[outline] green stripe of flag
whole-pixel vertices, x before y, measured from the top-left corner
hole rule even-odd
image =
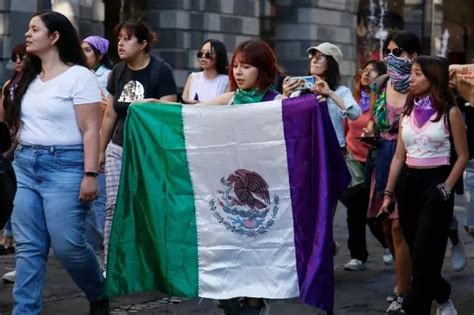
[[[198,260],[195,204],[186,154],[185,139],[183,131],[182,105],[160,105],[154,104],[136,104],[130,107],[125,126],[123,159],[122,172],[109,248],[106,292],[109,297],[134,292],[158,290],[174,295],[194,297],[198,295]]]

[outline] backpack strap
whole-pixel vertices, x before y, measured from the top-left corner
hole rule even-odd
[[[150,57],[150,62],[152,62],[150,74],[150,78],[151,88],[149,92],[153,91],[157,86],[159,84],[160,74],[160,69],[165,60],[151,56]]]
[[[115,94],[120,93],[122,92],[120,91],[116,91],[118,90],[118,86],[123,75],[125,71],[126,63],[122,61],[114,66],[114,69],[116,72],[114,76],[114,82]],[[114,96],[118,98],[120,96],[114,95]]]

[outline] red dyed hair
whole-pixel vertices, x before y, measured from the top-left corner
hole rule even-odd
[[[233,74],[233,66],[235,61],[237,60],[242,63],[246,63],[258,68],[258,73],[257,82],[259,90],[265,90],[272,85],[279,71],[276,62],[276,57],[271,47],[265,42],[261,40],[248,40],[239,44],[234,51],[229,68],[230,91],[235,91],[237,88],[237,84]]]

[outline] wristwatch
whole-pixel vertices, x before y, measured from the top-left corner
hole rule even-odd
[[[93,177],[98,177],[99,173],[90,171],[86,171],[84,174],[86,175],[84,176]]]

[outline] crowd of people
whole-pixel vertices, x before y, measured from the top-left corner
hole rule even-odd
[[[3,85],[0,112],[0,145],[3,163],[12,162],[15,175],[9,179],[16,184],[16,193],[9,191],[10,197],[14,195],[11,218],[5,226],[0,254],[16,253],[16,270],[4,275],[3,280],[13,282],[13,314],[40,314],[42,307],[42,293],[49,249],[90,301],[90,314],[109,314],[109,303],[104,293],[108,250],[122,166],[122,149],[124,142],[124,124],[130,103],[159,101],[173,103],[235,106],[313,94],[322,106],[327,106],[334,131],[352,177],[351,185],[339,199],[347,207],[348,247],[351,259],[343,268],[349,271],[366,270],[369,255],[366,239],[366,224],[384,250],[383,263],[395,266],[396,280],[388,297],[387,314],[429,314],[433,300],[438,303],[437,314],[447,315],[458,314],[450,297],[451,285],[440,275],[449,238],[452,243],[453,269],[460,272],[467,262],[457,230],[458,221],[453,214],[455,194],[464,177],[464,191],[474,193],[474,167],[472,137],[467,137],[466,127],[472,126],[472,113],[457,93],[447,59],[421,55],[421,43],[415,34],[403,30],[392,34],[386,40],[383,61],[371,60],[364,64],[355,79],[353,91],[341,83],[340,67],[344,57],[340,47],[327,42],[308,48],[308,75],[314,83],[308,87],[282,73],[272,48],[261,39],[242,41],[234,50],[229,65],[225,44],[212,38],[204,41],[197,51],[197,64],[200,70],[190,74],[180,96],[170,64],[149,54],[156,37],[144,23],[133,21],[120,22],[115,29],[117,48],[100,36],[88,36],[81,41],[71,22],[60,13],[44,10],[31,18],[25,34],[25,42],[14,47],[11,58],[16,68],[12,78]],[[250,314],[269,313],[272,302],[253,298],[237,298],[218,302],[226,314]],[[109,49],[116,49],[120,60],[114,66],[108,57]],[[467,200],[468,217],[474,218],[473,202]],[[474,237],[474,222],[466,222],[466,228]]]

